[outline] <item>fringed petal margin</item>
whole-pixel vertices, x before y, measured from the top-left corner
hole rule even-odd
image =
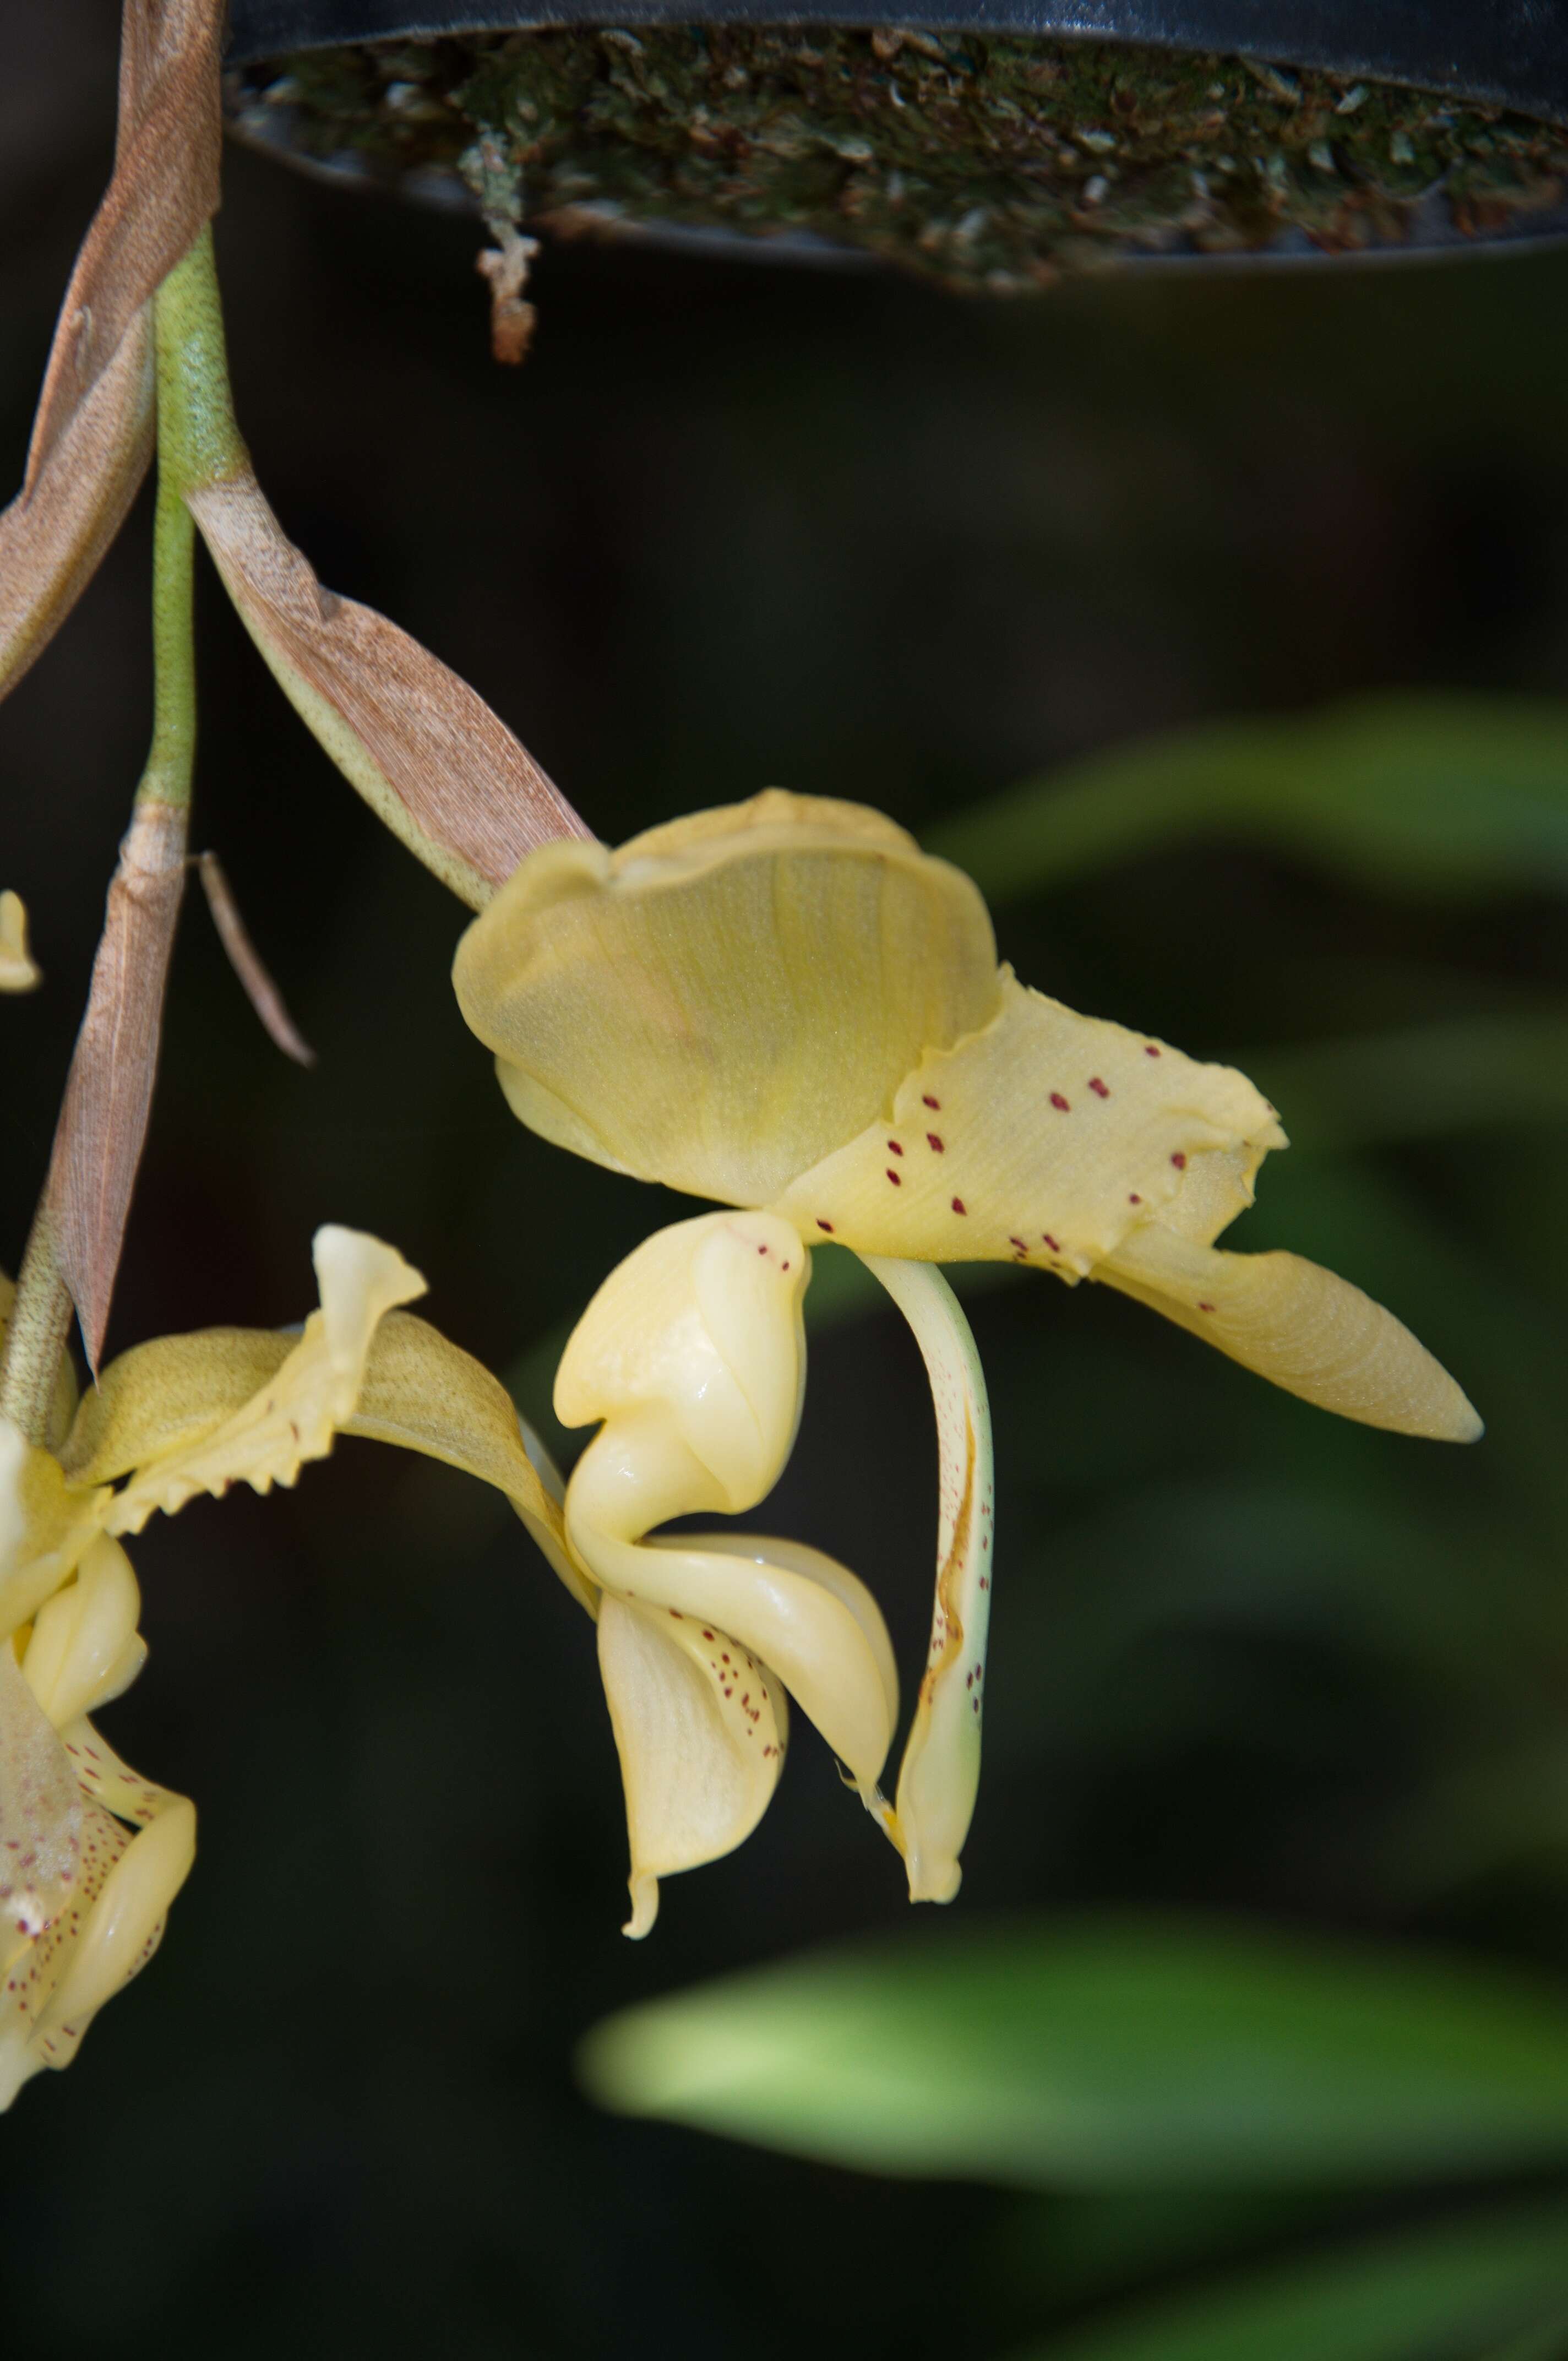
[[[940,1273],[928,1266],[868,1256],[862,1257],[902,1311],[918,1343],[932,1389],[938,1439],[938,1519],[936,1588],[928,1659],[900,1771],[895,1806],[883,1823],[906,1861],[911,1901],[948,1902],[957,1894],[961,1875],[959,1858],[972,1817],[979,1784],[993,1542],[992,1450],[988,1399],[974,1339],[961,1308]]]
[[[597,1611],[597,1591],[567,1551],[560,1502],[562,1487],[543,1449],[520,1423],[510,1396],[483,1366],[415,1315],[392,1310],[376,1325],[355,1403],[336,1431],[400,1446],[454,1466],[504,1492],[565,1585],[590,1615]],[[139,1469],[151,1480],[159,1467],[180,1461],[270,1390],[303,1340],[277,1331],[218,1328],[149,1341],[116,1357],[82,1403],[62,1455],[72,1485],[105,1484]]]
[[[245,1480],[259,1492],[294,1482],[303,1463],[323,1456],[356,1406],[374,1334],[383,1314],[424,1291],[425,1282],[393,1248],[365,1234],[329,1224],[316,1233],[313,1250],[322,1307],[307,1320],[302,1334],[269,1382],[236,1411],[201,1438],[143,1464],[107,1508],[104,1527],[115,1534],[139,1532],[155,1510],[172,1514],[201,1491],[221,1495],[235,1481]]]

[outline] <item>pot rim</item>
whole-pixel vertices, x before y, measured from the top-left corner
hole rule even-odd
[[[1407,85],[1568,123],[1568,0],[919,0],[913,8],[855,7],[850,0],[604,0],[599,7],[560,0],[554,5],[515,0],[231,0],[230,60],[237,65],[303,49],[364,41],[574,25],[793,24],[869,27],[905,26],[931,30],[1072,38],[1262,58],[1276,63]]]

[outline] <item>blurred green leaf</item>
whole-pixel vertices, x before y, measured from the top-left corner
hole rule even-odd
[[[1034,2345],[1018,2361],[1415,2361],[1440,2355],[1449,2361],[1545,2361],[1563,2347],[1537,2344],[1539,2333],[1552,2334],[1568,2296],[1568,2204],[1559,2200],[1457,2221],[1257,2272],[1242,2282],[1212,2282],[1193,2291],[1142,2305],[1128,2315]]]
[[[1155,736],[1022,785],[927,833],[927,849],[959,863],[999,906],[1191,835],[1239,835],[1321,860],[1363,882],[1398,891],[1463,894],[1568,884],[1568,708],[1547,702],[1431,694],[1358,699],[1319,713],[1209,725]]]
[[[615,2016],[590,2034],[580,2059],[587,2087],[605,2103],[868,2169],[1084,2188],[1312,2183],[1480,2172],[1568,2156],[1568,1993],[1487,1967],[1189,1920],[1120,1916],[988,1927],[806,1959],[681,1993]]]
[[[1467,1017],[1299,1048],[1262,1050],[1236,1060],[1285,1111],[1288,1126],[1297,1146],[1319,1150],[1428,1138],[1493,1126],[1562,1122],[1568,1115],[1568,1014],[1549,1011]]]

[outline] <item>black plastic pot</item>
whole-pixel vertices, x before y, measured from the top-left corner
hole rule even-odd
[[[230,107],[242,137],[286,154],[294,143],[286,111],[270,118],[255,104],[257,61],[355,43],[431,40],[467,33],[566,27],[811,26],[1085,40],[1176,53],[1213,53],[1381,85],[1429,93],[1462,104],[1500,107],[1541,124],[1568,126],[1568,0],[926,0],[912,9],[881,12],[843,0],[603,0],[597,8],[579,0],[231,0],[230,63],[251,72],[235,77]],[[1454,207],[1437,183],[1357,241],[1335,245],[1289,226],[1228,254],[1171,238],[1155,254],[1136,240],[1100,242],[1099,258],[1199,264],[1389,258],[1477,247],[1497,248],[1568,239],[1568,185],[1548,175],[1528,206]],[[388,180],[347,148],[323,164],[335,176]],[[409,175],[408,193],[466,201],[455,181],[444,192],[425,175]],[[800,240],[740,240],[777,250],[803,250]]]
[[[858,9],[833,0],[790,0],[790,5],[692,5],[692,0],[608,0],[607,6],[475,5],[475,0],[231,0],[231,56],[239,62],[315,47],[479,29],[572,24],[800,23],[845,26],[912,25],[926,28],[1081,37],[1187,50],[1227,52],[1486,100],[1549,119],[1568,120],[1568,0],[1065,0],[938,1],[901,12]]]

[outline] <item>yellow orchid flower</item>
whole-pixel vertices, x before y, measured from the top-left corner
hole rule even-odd
[[[201,1494],[293,1484],[303,1464],[327,1455],[341,1432],[395,1443],[466,1469],[506,1492],[576,1597],[592,1600],[565,1545],[561,1510],[531,1459],[510,1400],[492,1377],[426,1323],[399,1308],[424,1291],[424,1280],[392,1248],[364,1234],[327,1225],[313,1241],[321,1303],[298,1334],[225,1328],[158,1339],[119,1356],[77,1407],[68,1389],[57,1404],[53,1449],[28,1444],[9,1422],[0,1421],[0,2110],[35,2071],[69,2063],[93,2013],[147,1962],[195,1854],[192,1805],[145,1781],[118,1761],[88,1716],[126,1688],[144,1663],[137,1580],[119,1539]],[[10,1308],[9,1282],[2,1282],[0,1315]]]
[[[41,975],[29,952],[27,935],[27,913],[21,897],[11,889],[0,890],[0,992],[23,993],[36,989],[41,981]]]
[[[616,851],[575,839],[531,852],[461,939],[454,979],[464,1018],[491,1049],[511,1108],[542,1137],[618,1171],[739,1208],[663,1230],[611,1275],[566,1347],[555,1395],[563,1423],[601,1422],[565,1493],[569,1545],[599,1587],[599,1653],[627,1790],[634,1935],[652,1924],[659,1876],[720,1856],[749,1834],[772,1793],[785,1744],[784,1692],[818,1724],[906,1862],[912,1899],[950,1899],[977,1791],[992,1548],[992,1454],[983,1381],[968,1323],[935,1263],[999,1258],[1117,1287],[1307,1400],[1404,1433],[1470,1441],[1480,1424],[1459,1388],[1398,1322],[1354,1288],[1290,1253],[1234,1254],[1213,1241],[1247,1204],[1265,1154],[1287,1144],[1274,1110],[1244,1076],[1029,991],[997,961],[990,917],[974,884],[869,808],[775,791],[650,830]],[[898,1709],[893,1657],[875,1602],[846,1569],[796,1544],[724,1534],[662,1540],[653,1528],[682,1513],[751,1509],[777,1479],[793,1443],[806,1367],[800,1311],[813,1245],[857,1250],[910,1321],[934,1388],[940,1468],[937,1590],[930,1653],[892,1808],[876,1786]]]

